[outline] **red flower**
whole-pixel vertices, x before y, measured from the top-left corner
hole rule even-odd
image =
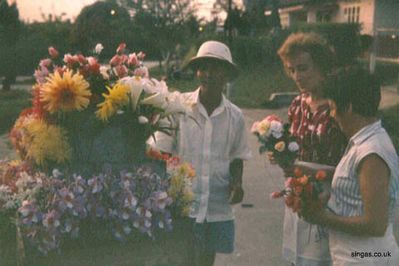
[[[116,66],[122,64],[123,62],[123,57],[119,55],[116,55],[112,57],[110,61],[110,65],[112,66]]]
[[[139,61],[137,57],[136,53],[133,53],[129,55],[128,61],[128,65],[131,66],[139,66]]]
[[[327,175],[325,171],[321,170],[317,171],[317,172],[315,176],[315,179],[318,181],[325,181],[327,179]]]
[[[124,51],[126,47],[126,43],[121,43],[118,47],[116,51],[118,55],[119,54],[123,54]]]
[[[264,119],[269,122],[275,121],[282,122],[281,118],[274,114],[268,116]]]
[[[272,192],[270,195],[271,198],[274,199],[280,198],[284,195],[283,193],[279,191],[274,191],[276,192]]]
[[[123,78],[123,77],[127,76],[128,72],[128,70],[126,66],[122,65],[118,65],[114,67],[114,70],[116,74],[119,78]]]

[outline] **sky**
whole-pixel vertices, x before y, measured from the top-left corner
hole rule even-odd
[[[64,12],[63,19],[74,19],[78,15],[80,11],[84,6],[89,5],[97,1],[95,0],[7,0],[10,2],[16,2],[18,7],[21,20],[28,22],[39,21],[43,21],[42,14],[46,15],[51,14],[58,16],[62,15]]]
[[[20,15],[20,19],[27,22],[39,21],[43,21],[42,14],[48,15],[51,14],[58,16],[62,16],[63,19],[70,19],[74,20],[80,12],[80,11],[84,6],[89,5],[97,1],[98,0],[8,0],[8,2],[16,2],[19,10]],[[210,18],[210,11],[212,7],[214,0],[196,0],[199,4],[200,8],[198,12],[198,16],[201,17]]]

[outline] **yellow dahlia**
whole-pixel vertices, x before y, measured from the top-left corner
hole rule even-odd
[[[108,87],[108,94],[103,93],[103,97],[105,98],[104,102],[97,105],[99,109],[96,113],[97,117],[106,122],[111,116],[115,114],[118,110],[129,102],[129,95],[130,91],[128,86],[124,84],[118,83],[112,88]]]
[[[70,159],[71,153],[71,149],[68,142],[65,130],[57,126],[51,125],[46,124],[43,120],[37,119],[29,121],[31,122],[26,125],[26,129],[30,137],[30,141],[27,148],[27,157],[32,160],[38,165],[44,165],[46,161],[54,161],[58,163],[64,163]]]
[[[68,70],[62,74],[62,75],[56,71],[55,73],[50,75],[47,79],[47,82],[43,86],[40,91],[40,99],[44,104],[44,108],[51,113],[58,111],[73,111],[75,110],[80,111],[84,109],[88,106],[90,99],[91,93],[89,89],[89,84],[83,77],[83,76],[77,73],[74,75],[72,71]]]

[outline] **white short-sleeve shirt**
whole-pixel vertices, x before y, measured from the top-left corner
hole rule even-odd
[[[194,167],[196,171],[196,177],[193,183],[194,200],[192,206],[190,217],[196,218],[197,222],[209,221],[207,222],[225,221],[234,219],[233,211],[229,203],[229,193],[230,173],[229,168],[230,162],[236,159],[248,160],[251,156],[251,152],[248,145],[247,138],[247,132],[243,115],[240,109],[229,101],[223,96],[220,104],[209,117],[207,112],[199,100],[199,88],[196,91],[182,94],[185,102],[189,107],[187,114],[175,116],[173,120],[178,130],[172,136],[159,132],[155,133],[155,141],[152,139],[148,140],[150,145],[162,151],[177,155],[184,161],[190,162]]]
[[[399,160],[394,147],[387,133],[381,124],[381,120],[376,122],[365,127],[359,131],[350,139],[345,153],[340,162],[336,168],[332,182],[331,197],[328,204],[330,208],[338,215],[343,216],[359,216],[363,215],[364,207],[360,191],[357,169],[361,161],[369,154],[376,154],[386,163],[390,171],[389,196],[389,221],[393,222],[395,215],[399,194]]]

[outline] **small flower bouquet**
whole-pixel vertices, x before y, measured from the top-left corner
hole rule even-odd
[[[259,152],[262,153],[267,151],[272,152],[275,159],[281,166],[288,166],[292,165],[294,161],[298,156],[299,146],[294,137],[291,136],[289,132],[289,125],[283,123],[279,117],[275,115],[270,115],[260,121],[257,121],[252,125],[251,132],[256,135],[260,144]]]
[[[272,198],[279,198],[284,197],[286,205],[294,211],[292,212],[297,212],[303,208],[306,208],[306,203],[312,200],[318,200],[319,195],[326,190],[324,185],[328,179],[326,172],[322,170],[317,171],[315,175],[310,175],[304,174],[300,167],[295,167],[294,172],[294,177],[290,177],[286,179],[285,183],[285,187],[283,190],[274,192],[271,195]]]

